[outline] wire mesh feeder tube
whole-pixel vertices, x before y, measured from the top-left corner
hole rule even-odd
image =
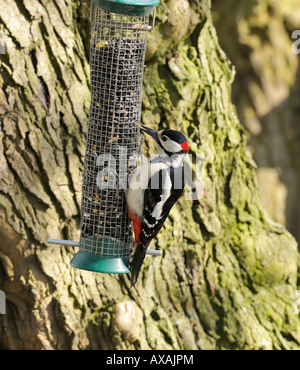
[[[139,125],[141,113],[142,84],[149,16],[129,16],[112,13],[94,6],[92,12],[92,33],[90,62],[91,70],[91,83],[92,93],[83,178],[83,188],[81,210],[81,228],[80,249],[71,262],[71,266],[92,271],[110,273],[129,273],[128,265],[133,244],[131,223],[128,217],[126,208],[125,191],[127,184],[127,175],[134,168],[130,168],[131,159],[139,153],[139,144],[140,132]]]

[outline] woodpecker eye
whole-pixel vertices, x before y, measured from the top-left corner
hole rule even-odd
[[[161,137],[161,140],[165,142],[169,139],[167,138],[165,135]]]

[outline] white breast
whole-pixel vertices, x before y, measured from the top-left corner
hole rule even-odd
[[[126,196],[127,203],[131,211],[136,214],[140,217],[142,217],[144,205],[144,197],[145,189],[147,188],[150,177],[154,175],[157,172],[162,169],[167,169],[168,166],[164,163],[160,162],[156,163],[154,162],[146,161],[140,166],[132,176],[130,180]],[[159,212],[159,208],[158,208],[156,212]]]

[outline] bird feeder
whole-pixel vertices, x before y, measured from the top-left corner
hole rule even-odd
[[[142,85],[147,36],[148,31],[152,28],[149,24],[149,16],[160,0],[92,0],[91,15],[92,30],[90,60],[91,76],[91,101],[83,176],[81,212],[81,236],[79,242],[65,241],[53,239],[49,239],[48,243],[78,246],[80,249],[71,261],[73,267],[91,271],[109,273],[129,273],[128,265],[133,245],[132,227],[130,219],[127,214],[125,193],[127,186],[127,178],[131,171],[135,169],[136,164],[133,159],[137,157],[141,149],[140,140],[140,124],[142,100]],[[148,254],[159,255],[158,251],[149,251]]]

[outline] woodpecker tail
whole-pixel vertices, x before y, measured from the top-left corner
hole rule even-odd
[[[146,254],[147,247],[144,246],[140,243],[139,243],[135,245],[133,253],[130,262],[129,267],[131,271],[131,286],[133,286],[136,284],[138,277],[140,271]]]

